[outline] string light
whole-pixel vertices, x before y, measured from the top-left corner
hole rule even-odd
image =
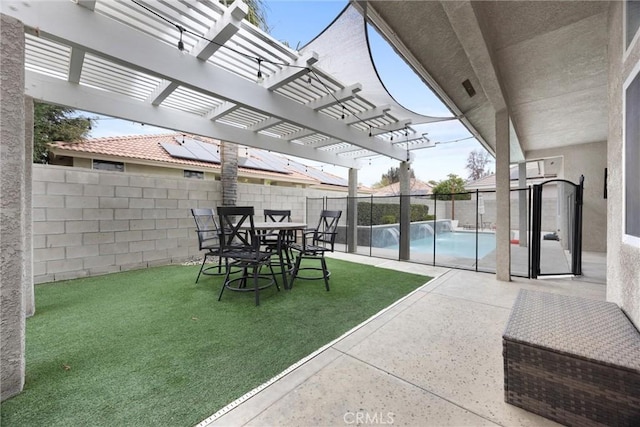
[[[343,104],[342,107],[342,112],[341,119],[344,120],[345,118],[345,108]]]
[[[180,26],[181,25],[176,25],[176,26],[180,33],[180,37],[178,43],[178,48],[180,52],[184,51],[183,34],[184,30],[185,31],[184,27]]]
[[[261,70],[261,64],[263,60],[262,58],[256,58],[257,60],[258,65],[257,78],[257,83],[259,84],[263,83],[264,79]]]
[[[367,136],[372,137],[372,128],[370,124],[369,129],[369,135]]]

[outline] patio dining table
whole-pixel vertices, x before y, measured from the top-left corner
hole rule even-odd
[[[297,222],[280,222],[268,221],[264,222],[254,222],[254,230],[260,234],[274,231],[278,231],[277,236],[277,249],[284,289],[290,289],[287,277],[288,271],[285,261],[286,253],[286,235],[288,231],[296,232],[300,230],[304,231],[307,227],[307,223]],[[247,224],[241,228],[249,228],[250,224]]]

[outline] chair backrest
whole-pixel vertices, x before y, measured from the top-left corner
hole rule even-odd
[[[314,233],[313,240],[314,244],[325,243],[329,245],[332,252],[337,233],[338,223],[342,213],[342,211],[335,211],[323,210],[320,215],[319,223]]]
[[[264,209],[264,216],[265,222],[291,222],[291,210],[282,210]]]
[[[215,217],[213,209],[203,208],[199,208],[190,210],[194,218],[196,226],[196,231],[198,236],[199,248],[201,250],[219,245],[219,227]]]
[[[220,222],[220,242],[222,251],[256,251],[259,247],[259,242],[256,237],[254,225],[254,207],[223,206],[217,208]]]

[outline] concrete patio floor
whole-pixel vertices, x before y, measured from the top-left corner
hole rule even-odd
[[[547,280],[515,279],[508,283],[497,281],[494,275],[379,259],[335,252],[334,257],[389,268],[433,276],[433,280],[291,368],[275,379],[250,393],[202,422],[200,426],[272,426],[317,426],[383,424],[425,426],[538,426],[557,425],[551,421],[505,403],[503,393],[502,333],[519,289],[532,289],[601,300],[605,300],[605,283],[594,278]],[[603,259],[596,257],[590,259],[596,278],[601,269],[596,267]]]

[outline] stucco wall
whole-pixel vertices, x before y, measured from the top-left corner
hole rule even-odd
[[[607,142],[596,142],[595,143],[566,146],[562,148],[530,151],[526,153],[527,158],[541,158],[563,156],[563,174],[561,178],[577,184],[581,175],[585,176],[584,187],[583,212],[583,250],[597,252],[607,252],[607,200],[603,197],[604,181],[604,170],[607,165]]]
[[[221,203],[220,181],[168,177],[34,164],[33,201],[34,273],[36,283],[40,283],[114,272],[182,261],[200,256],[190,208],[198,207],[215,207]],[[253,184],[238,184],[238,205],[249,205],[255,207],[257,217],[261,219],[264,208],[291,209],[293,221],[304,221],[306,197],[340,197],[347,193]]]
[[[608,183],[608,218],[607,285],[607,300],[619,304],[639,329],[640,327],[640,248],[622,243],[623,208],[623,180],[622,176],[623,156],[622,125],[623,85],[633,68],[640,60],[640,43],[636,43],[624,54],[623,33],[623,2],[613,2],[610,8],[609,21],[609,136],[607,156],[609,178]]]

